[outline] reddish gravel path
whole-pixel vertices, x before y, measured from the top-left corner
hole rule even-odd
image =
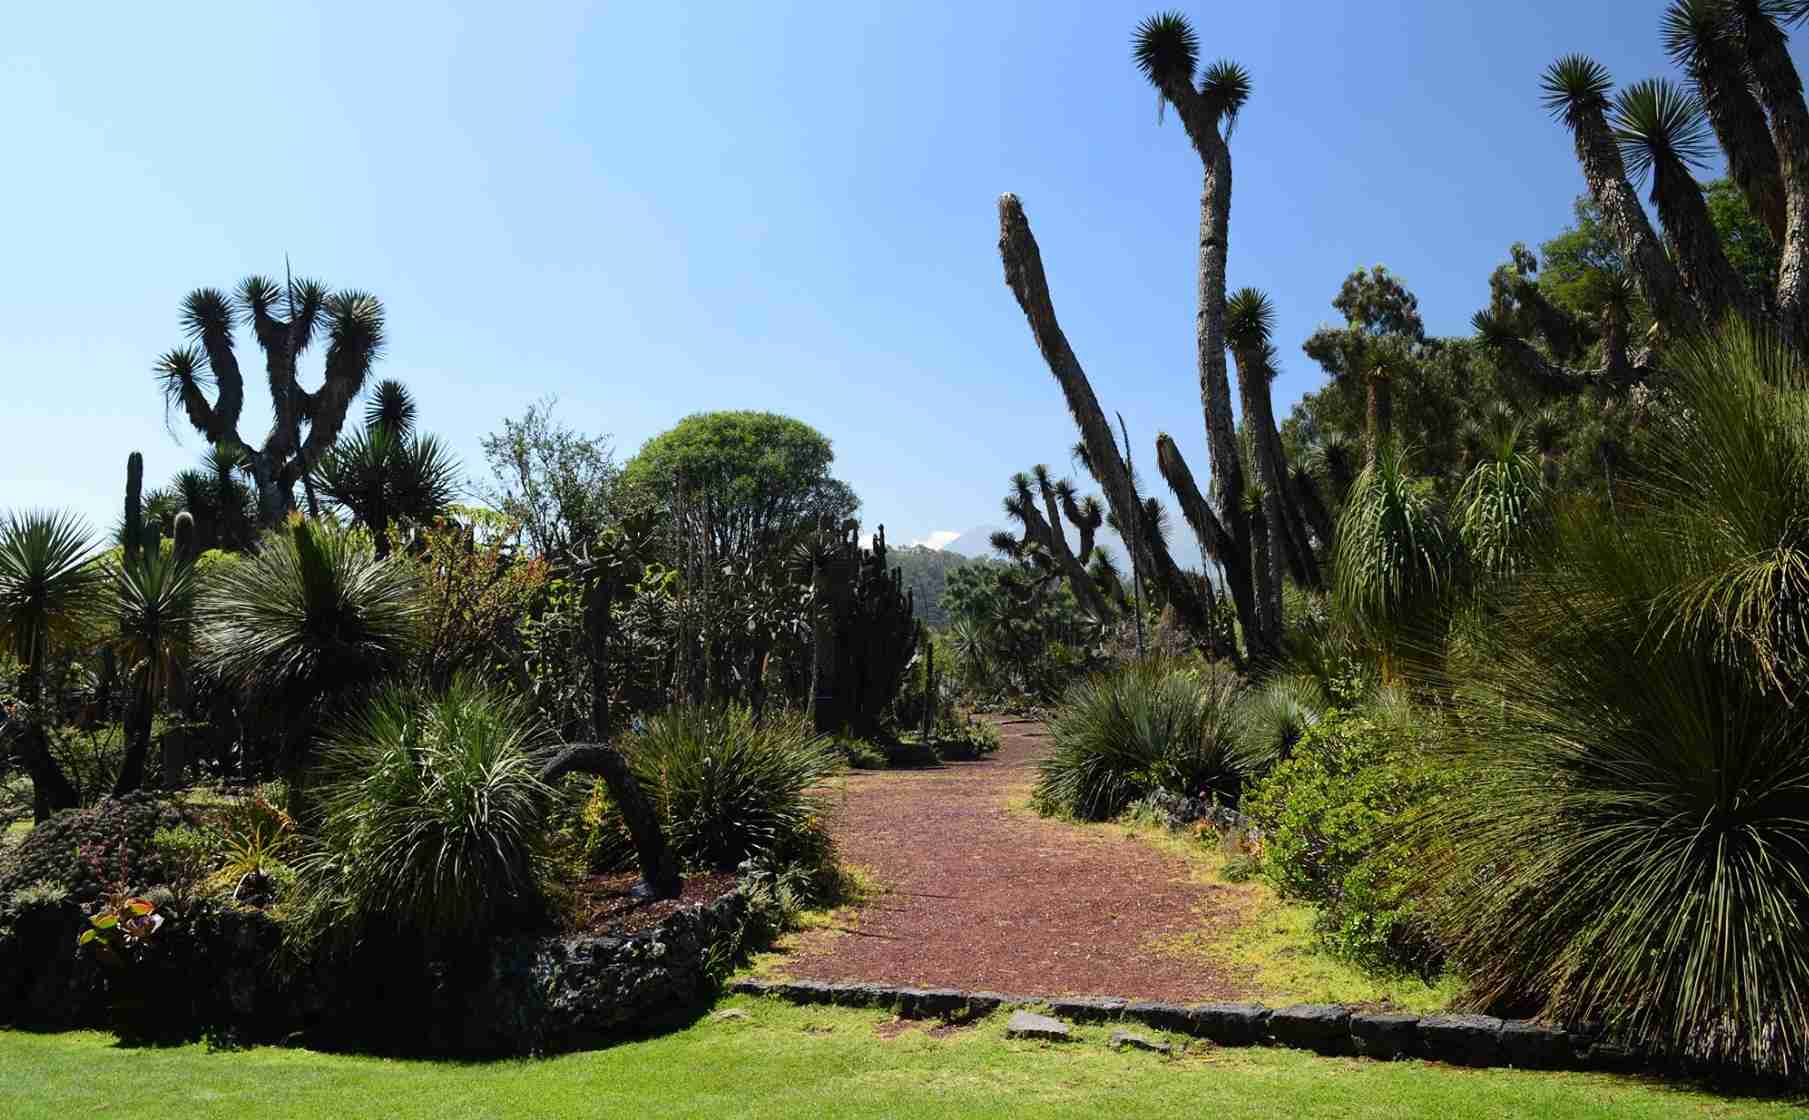
[[[1158,950],[1158,942],[1239,920],[1235,895],[1224,888],[1190,881],[1185,862],[1115,830],[1086,828],[1037,818],[1022,806],[1047,742],[1041,724],[1005,720],[1001,750],[985,760],[920,771],[854,772],[831,825],[844,860],[873,874],[881,889],[838,929],[810,931],[794,940],[780,971],[789,978],[990,990],[1023,995],[1107,995],[1177,1001],[1236,998],[1246,992],[1235,969],[1224,971],[1197,957]]]

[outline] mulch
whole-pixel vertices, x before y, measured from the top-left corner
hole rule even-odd
[[[634,898],[630,892],[640,877],[635,870],[587,876],[576,886],[575,915],[569,926],[570,932],[623,937],[650,928],[683,907],[712,902],[735,887],[736,877],[733,872],[715,872],[686,875],[680,897],[649,901]]]
[[[795,939],[779,971],[792,979],[945,987],[1038,996],[1101,995],[1179,1002],[1241,998],[1249,993],[1239,971],[1163,946],[1212,927],[1240,924],[1238,897],[1221,886],[1192,881],[1185,861],[1115,830],[1089,828],[1038,818],[1022,806],[1047,742],[1041,723],[997,718],[1002,748],[989,758],[929,770],[854,772],[847,780],[831,825],[842,859],[874,875],[881,887],[848,921],[833,929],[809,931]]]

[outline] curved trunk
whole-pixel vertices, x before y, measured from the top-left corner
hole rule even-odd
[[[645,794],[620,751],[602,743],[582,743],[568,746],[543,767],[539,776],[543,783],[551,785],[570,772],[593,774],[602,778],[633,839],[643,880],[636,893],[655,898],[676,897],[682,893],[682,879],[676,861],[664,839],[653,805]]]
[[[79,797],[78,792],[49,750],[44,718],[40,708],[42,692],[41,659],[36,656],[24,665],[23,688],[27,719],[20,739],[19,752],[33,783],[34,805],[34,822],[40,822],[57,812],[78,807]]]
[[[1244,588],[1242,596],[1233,590],[1231,598],[1251,656],[1260,659],[1268,652],[1265,642],[1266,632],[1258,617],[1250,555],[1238,549],[1207,503],[1172,438],[1163,433],[1158,438],[1158,468],[1180,505],[1184,517],[1200,539],[1206,555],[1221,567],[1223,584],[1228,588]]]

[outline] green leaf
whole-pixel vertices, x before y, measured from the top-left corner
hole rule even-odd
[[[96,930],[106,930],[114,928],[118,924],[119,918],[117,913],[109,912],[91,917],[90,921]]]

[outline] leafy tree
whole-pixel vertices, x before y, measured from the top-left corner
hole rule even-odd
[[[258,275],[244,279],[232,297],[210,287],[192,291],[183,303],[183,327],[198,344],[170,350],[159,359],[156,370],[170,408],[179,406],[195,431],[213,444],[226,446],[239,456],[255,482],[259,522],[268,529],[294,510],[294,486],[305,479],[337,438],[350,404],[361,390],[384,342],[384,311],[376,296],[353,290],[333,292],[315,280],[279,284]],[[239,434],[244,384],[234,347],[235,329],[249,323],[264,355],[275,417],[264,443],[255,447]],[[325,333],[324,381],[316,391],[304,390],[298,378],[297,360]],[[216,390],[211,402],[205,390]]]
[[[623,468],[623,483],[649,496],[675,520],[677,531],[701,543],[708,561],[745,560],[782,545],[790,535],[813,528],[824,515],[837,525],[856,514],[860,501],[846,484],[830,475],[833,453],[830,441],[806,423],[770,412],[726,411],[691,415],[670,430],[649,440]]]
[[[531,405],[520,419],[504,419],[502,430],[482,439],[482,448],[493,479],[483,491],[484,498],[519,525],[535,555],[561,563],[581,546],[593,540],[612,522],[611,506],[619,475],[609,438],[584,436],[554,419],[555,399],[549,398]]]

